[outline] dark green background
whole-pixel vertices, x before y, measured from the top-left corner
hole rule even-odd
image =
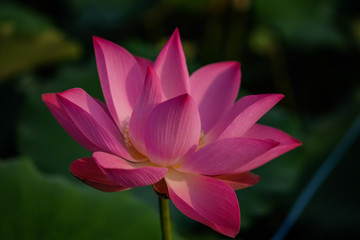
[[[285,94],[286,98],[265,116],[261,122],[284,130],[302,141],[303,146],[256,170],[263,178],[256,186],[237,192],[242,216],[242,227],[237,239],[269,239],[279,227],[291,207],[310,178],[338,143],[360,110],[360,2],[337,0],[207,0],[71,0],[59,1],[24,0],[0,1],[0,99],[1,103],[0,138],[0,239],[160,239],[157,199],[151,188],[147,187],[111,194],[99,192],[80,183],[67,172],[71,161],[91,154],[75,143],[57,123],[41,100],[41,93],[62,91],[75,87],[83,88],[95,97],[102,98],[92,45],[92,36],[96,35],[120,44],[134,54],[154,60],[175,28],[179,28],[190,72],[206,64],[226,60],[234,60],[242,62],[242,84],[239,95],[277,92]],[[319,190],[285,239],[360,239],[359,154],[360,142],[356,141]],[[171,206],[171,214],[175,239],[227,239],[208,228],[182,215],[175,207]]]

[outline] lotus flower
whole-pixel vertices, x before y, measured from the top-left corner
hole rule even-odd
[[[82,146],[94,154],[90,157],[75,160],[71,165],[70,170],[72,174],[89,186],[105,192],[114,192],[147,185],[152,185],[158,194],[169,197],[180,211],[189,217],[208,226],[225,235],[235,238],[240,228],[240,213],[238,201],[234,191],[254,184],[259,181],[259,176],[249,172],[301,144],[298,140],[279,130],[255,123],[284,96],[279,94],[266,94],[246,96],[235,102],[240,85],[240,64],[236,62],[221,62],[205,66],[189,75],[177,28],[154,62],[131,55],[127,50],[109,41],[97,37],[93,39],[99,76],[106,104],[88,95],[84,90],[76,88],[60,93],[49,93],[42,96],[43,100],[62,127]]]

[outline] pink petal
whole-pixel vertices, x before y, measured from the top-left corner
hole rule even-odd
[[[256,168],[281,155],[301,145],[302,143],[281,130],[267,126],[259,124],[255,124],[242,136],[260,139],[272,139],[280,143],[279,145],[267,152],[245,165],[239,168],[231,171],[235,173],[246,172]]]
[[[137,187],[149,185],[159,182],[163,178],[167,171],[167,168],[156,167],[148,162],[134,163],[129,162],[117,156],[108,153],[100,152],[95,152],[93,155],[94,159],[101,170],[112,180],[118,184],[127,187]]]
[[[72,163],[70,167],[70,171],[73,175],[84,183],[94,188],[104,192],[114,192],[121,191],[129,189],[117,184],[108,178],[99,168],[92,158],[84,158],[76,160]]]
[[[153,67],[153,61],[149,60],[148,59],[137,56],[134,56],[138,64],[143,75],[145,76],[147,72],[147,68],[148,66]]]
[[[246,173],[232,174],[227,174],[216,176],[217,179],[221,180],[226,183],[230,185],[234,190],[238,190],[249,187],[254,185],[260,181],[261,177],[257,175],[250,172],[244,172]]]
[[[267,112],[277,103],[284,97],[284,95],[278,94],[262,94],[260,95],[252,95],[246,96],[237,101],[229,111],[225,114],[208,134],[206,140],[208,143],[213,141],[216,139],[229,138],[236,137],[240,137]]]
[[[185,57],[182,46],[178,29],[176,29],[160,53],[154,64],[154,69],[161,81],[164,93],[166,98],[169,99],[177,96],[183,94],[188,93],[189,85],[189,76]]]
[[[238,201],[234,191],[228,184],[214,178],[200,175],[181,173],[174,170],[169,170],[168,174],[165,176],[165,180],[168,186],[169,194],[175,206],[183,213],[187,216],[210,227],[215,230],[227,236],[234,237],[237,235],[240,229],[240,213]]]
[[[108,152],[111,152],[128,159],[133,159],[123,146],[125,145],[124,138],[119,131],[109,115],[104,110],[98,103],[98,102],[81,89],[71,89],[61,93],[57,94],[59,102],[70,118],[85,137],[95,144]]]
[[[53,115],[56,119],[70,136],[83,147],[91,152],[104,150],[99,146],[98,146],[89,139],[79,130],[77,126],[72,120],[67,113],[60,103],[58,97],[56,93],[47,93],[49,94],[44,94],[42,95],[42,99]]]
[[[279,143],[270,140],[270,141],[246,138],[231,138],[229,139],[221,139],[203,147],[197,151],[187,156],[182,164],[178,169],[181,171],[190,172],[207,175],[216,175],[229,173],[231,171],[244,165],[278,145]]]
[[[66,99],[71,102],[75,104],[88,113],[93,117],[95,121],[99,122],[112,134],[116,137],[119,137],[120,133],[112,118],[105,109],[103,104],[100,104],[100,101],[90,96],[87,92],[82,89],[78,88],[73,88],[61,93],[59,93],[60,99]]]
[[[201,68],[192,74],[190,78],[190,89],[191,95],[198,104],[202,123],[202,128],[206,134],[211,129],[224,113],[228,111],[235,101],[237,96],[240,85],[240,76],[241,78],[240,65],[238,62],[221,62],[219,63],[211,64]]]
[[[112,116],[119,128],[123,133],[128,123],[131,114],[132,110],[135,105],[142,88],[144,77],[144,75],[139,66],[135,58],[127,51],[123,48],[107,40],[94,36],[93,40],[94,44],[97,66],[102,88],[107,105]]]
[[[151,161],[159,165],[166,166],[173,164],[180,160],[191,148],[194,152],[199,142],[201,128],[200,117],[195,102],[189,95],[185,94],[169,100],[158,105],[151,113],[145,128],[145,143],[148,156]]]
[[[129,132],[131,141],[137,150],[146,155],[146,151],[144,139],[144,135],[145,125],[150,114],[156,105],[162,101],[163,97],[160,81],[152,68],[148,66],[147,74],[146,77],[142,92],[135,107],[131,117],[130,123],[130,127]]]

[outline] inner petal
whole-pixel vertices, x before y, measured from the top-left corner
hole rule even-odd
[[[147,153],[147,155],[152,162],[161,166],[170,166],[181,162],[184,156],[189,152],[195,151],[199,143],[201,128],[200,118],[196,104],[190,95],[185,94],[159,104],[152,112],[146,124],[145,131],[145,142]]]

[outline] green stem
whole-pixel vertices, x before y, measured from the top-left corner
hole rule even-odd
[[[170,214],[169,207],[169,200],[164,198],[160,198],[159,196],[159,200],[160,218],[161,222],[162,238],[164,240],[170,240],[172,239],[171,228]]]

